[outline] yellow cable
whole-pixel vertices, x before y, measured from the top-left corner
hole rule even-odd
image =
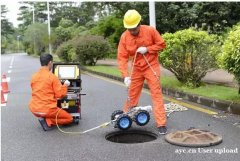
[[[62,110],[60,107],[56,115],[56,125],[59,131],[66,134],[83,134],[96,129],[101,128],[108,126],[111,122],[110,120],[110,122],[106,122],[100,125],[90,129],[84,131],[74,132],[68,132],[61,129],[58,124],[58,118],[57,120],[60,111]]]

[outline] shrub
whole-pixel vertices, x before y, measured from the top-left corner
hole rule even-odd
[[[64,28],[60,26],[56,28],[55,31],[57,38],[57,39],[59,42],[63,42],[69,40],[71,37],[71,29],[69,28]]]
[[[240,24],[237,25],[232,28],[232,31],[230,31],[222,47],[222,53],[220,59],[221,66],[234,75],[236,80],[237,80],[239,87],[239,92],[238,92],[240,95]]]
[[[70,55],[70,51],[75,47],[72,46],[74,45],[69,42],[65,42],[63,43],[57,48],[56,53],[59,57],[60,59],[66,62],[71,62],[72,60],[71,58],[73,57]]]
[[[76,62],[80,62],[83,65],[95,65],[98,60],[107,57],[108,54],[110,50],[110,46],[108,42],[101,36],[86,35],[84,36],[78,36],[69,41],[64,43],[58,48],[56,53],[57,53],[60,58],[66,61]]]
[[[217,37],[214,35],[210,35],[204,31],[197,31],[191,28],[190,29],[182,30],[177,32],[173,34],[169,33],[164,34],[163,37],[167,45],[167,48],[161,52],[159,58],[162,65],[173,73],[179,81],[190,87],[199,87],[201,84],[201,79],[205,76],[208,71],[213,70],[217,67],[215,59],[219,49],[217,43]]]
[[[74,25],[72,21],[67,19],[62,18],[60,22],[58,27],[54,30],[56,35],[56,39],[54,43],[54,46],[57,46],[64,42],[65,42],[71,39],[72,37],[72,33],[75,29],[72,26]]]
[[[105,17],[99,21],[95,27],[90,30],[92,34],[101,35],[105,37],[103,38],[108,38],[109,42],[113,44],[117,44],[118,43],[122,33],[125,30],[122,23],[122,18],[118,18],[114,15],[109,16]]]
[[[59,27],[60,26],[64,28],[66,28],[70,27],[74,25],[73,21],[68,19],[62,18],[59,23]]]
[[[75,25],[71,20],[66,19],[62,19],[60,22],[58,27],[54,29],[55,36],[55,40],[53,44],[54,49],[58,47],[59,45],[72,39],[77,36],[85,35],[89,34],[90,31],[85,27],[84,26],[80,26],[76,23]]]
[[[119,18],[115,15],[111,15],[105,17],[99,21],[98,22],[95,27],[94,27],[89,31],[95,35],[101,35],[105,37],[103,38],[107,38],[107,39],[110,43],[112,50],[108,57],[111,58],[116,58],[117,54],[117,45],[121,36],[121,35],[124,31],[125,30],[123,26],[122,19],[123,18]]]

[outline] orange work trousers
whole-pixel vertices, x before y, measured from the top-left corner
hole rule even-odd
[[[166,126],[166,115],[164,106],[162,93],[160,84],[159,79],[160,81],[160,66],[161,65],[157,64],[152,66],[153,70],[156,72],[157,78],[154,74],[150,67],[149,67],[143,70],[134,67],[131,77],[131,83],[128,90],[129,98],[125,103],[123,111],[126,112],[130,110],[132,108],[138,105],[139,100],[145,79],[147,82],[148,86],[150,90],[153,106],[153,113],[157,127],[164,126]]]
[[[64,110],[57,107],[53,108],[50,108],[48,112],[47,113],[37,112],[33,112],[34,115],[38,117],[42,117],[45,118],[48,125],[50,128],[52,125],[56,125],[56,114],[57,116],[57,121],[58,125],[64,125],[72,123],[73,119],[73,118],[69,113]]]

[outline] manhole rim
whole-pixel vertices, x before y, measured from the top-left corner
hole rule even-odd
[[[125,130],[121,131],[117,131],[111,132],[105,135],[105,139],[110,142],[114,143],[123,144],[140,144],[154,141],[155,140],[157,140],[158,136],[157,134],[151,131],[137,130]],[[154,138],[154,139],[150,141],[142,142],[134,142],[128,143],[126,142],[127,143],[121,142],[115,142],[108,139],[108,138],[113,137],[116,135],[117,137],[117,135],[121,135],[122,134],[142,134],[147,135]]]
[[[177,146],[188,147],[198,148],[199,147],[208,147],[217,145],[223,142],[223,137],[218,134],[212,132],[208,130],[196,129],[192,129],[188,131],[194,130],[201,131],[203,131],[213,134],[217,136],[217,139],[216,140],[211,142],[212,141],[200,143],[185,143],[175,140],[171,138],[174,134],[178,132],[182,132],[184,133],[189,130],[187,130],[174,132],[172,132],[170,133],[165,136],[165,141],[167,141],[169,143]]]

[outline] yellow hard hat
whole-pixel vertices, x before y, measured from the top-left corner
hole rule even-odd
[[[137,26],[141,20],[141,15],[135,10],[129,10],[125,13],[123,23],[124,23],[124,27],[128,29],[134,28],[137,27]]]

